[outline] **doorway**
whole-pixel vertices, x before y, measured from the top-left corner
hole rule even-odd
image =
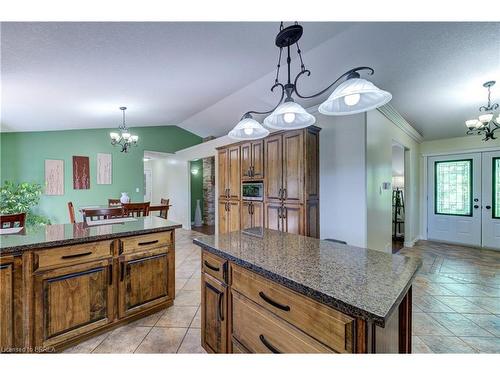
[[[405,153],[405,147],[396,142],[393,142],[392,147],[392,216],[392,252],[395,253],[404,247],[405,235]]]
[[[467,153],[443,156],[429,157],[428,162],[428,239],[446,242],[500,250],[500,151],[488,152]]]
[[[152,170],[150,169],[144,169],[144,202],[152,202]]]
[[[191,229],[198,232],[210,235],[215,233],[215,156],[193,160],[189,162],[191,182],[190,181],[191,193]]]

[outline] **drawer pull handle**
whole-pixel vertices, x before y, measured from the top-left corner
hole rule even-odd
[[[259,337],[259,338],[264,345],[273,353],[277,354],[281,354],[281,352],[277,349],[271,344],[270,344],[264,336],[265,335],[260,334]]]
[[[70,259],[85,256],[91,255],[93,253],[91,252],[84,252],[86,253],[73,254],[69,255],[65,255],[61,256],[61,259]]]
[[[212,270],[216,272],[219,272],[220,270],[220,268],[212,265],[205,260],[204,263],[205,266]]]
[[[261,291],[260,293],[259,291],[259,296],[266,302],[270,304],[275,307],[284,311],[290,311],[290,307],[288,305],[284,305],[274,301],[268,297]]]
[[[138,245],[141,246],[149,245],[154,244],[159,242],[159,240],[153,240],[151,241],[143,242],[139,242]]]
[[[125,264],[126,263],[122,262],[120,264],[120,282],[123,282],[124,278],[125,270]]]

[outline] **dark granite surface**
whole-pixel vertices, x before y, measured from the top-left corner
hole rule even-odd
[[[312,238],[264,229],[261,234],[251,235],[239,231],[221,235],[206,236],[194,239],[194,243],[211,252],[303,294],[352,316],[370,320],[383,327],[386,321],[405,295],[421,265],[421,261],[412,258],[361,248],[324,241]]]
[[[166,231],[172,229],[180,228],[181,224],[155,216],[148,216],[150,217],[139,218],[135,221],[106,225],[89,226],[84,223],[68,224],[59,224],[28,228],[25,228],[21,233],[17,234],[0,235],[0,254],[15,253],[21,252],[26,250],[46,248],[90,242],[100,240],[104,240],[143,234]]]

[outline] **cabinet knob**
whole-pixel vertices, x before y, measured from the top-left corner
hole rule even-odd
[[[485,208],[489,210],[490,208],[491,210],[491,206],[489,205],[485,206]]]

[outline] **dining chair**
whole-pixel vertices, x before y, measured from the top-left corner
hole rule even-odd
[[[109,207],[111,208],[89,209],[85,209],[81,212],[83,212],[83,218],[84,222],[91,221],[107,219],[119,218],[124,217],[124,213],[122,207]]]
[[[110,198],[109,200],[108,198],[108,206],[111,207],[117,206],[121,206],[122,204],[120,200],[121,199],[114,199]]]
[[[76,222],[75,217],[75,213],[73,204],[71,201],[67,203],[68,207],[69,215],[69,219],[71,224],[75,224]]]
[[[0,217],[0,229],[8,228],[12,228],[16,227],[16,223],[18,224],[17,227],[24,227],[26,214],[24,213],[20,213],[16,214],[12,214],[2,215]]]
[[[140,217],[142,216],[144,217],[149,215],[149,212],[150,202],[145,202],[143,203],[127,203],[122,205],[124,212],[124,216]]]
[[[169,203],[169,199],[167,199],[161,198],[161,202],[160,202],[162,206],[166,206],[166,208],[161,210],[159,216],[165,219],[168,219]]]

